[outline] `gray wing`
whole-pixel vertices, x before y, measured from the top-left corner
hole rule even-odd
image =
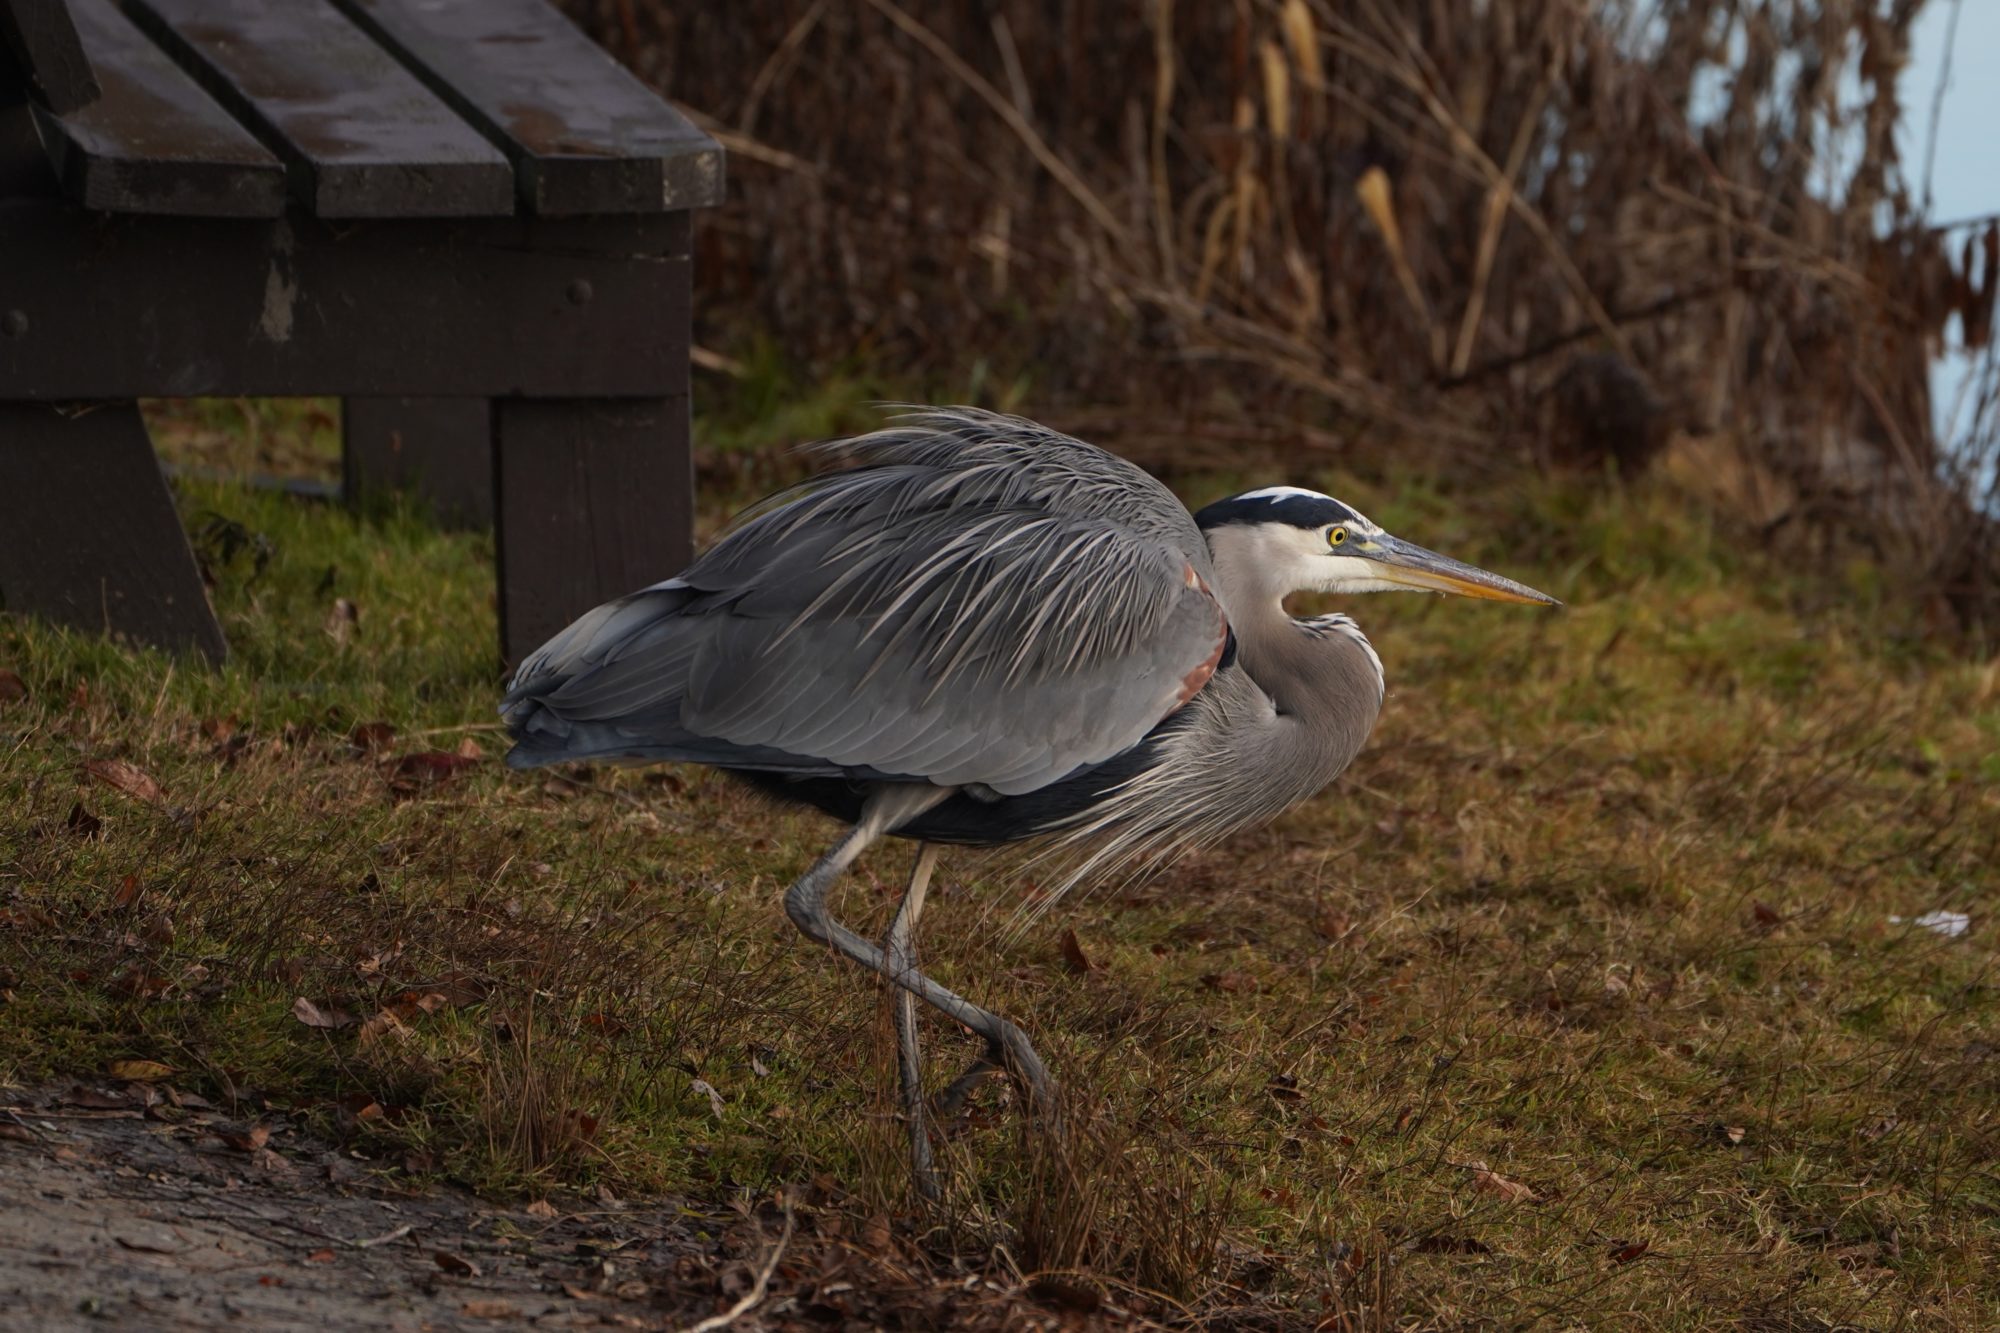
[[[1030,791],[1124,751],[1202,687],[1225,648],[1227,622],[1210,592],[1207,548],[1184,507],[1152,477],[1100,450],[1014,418],[956,410],[928,413],[847,445],[862,463],[780,497],[676,578],[588,613],[523,664],[504,705],[520,765],[574,758],[684,759],[742,768],[984,785],[1006,795]]]

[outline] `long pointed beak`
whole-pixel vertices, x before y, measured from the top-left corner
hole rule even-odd
[[[1346,553],[1378,562],[1384,580],[1409,588],[1491,600],[1561,606],[1561,601],[1524,585],[1386,534],[1353,545]]]

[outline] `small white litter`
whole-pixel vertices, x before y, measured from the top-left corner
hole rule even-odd
[[[1970,927],[1970,918],[1968,914],[1952,911],[1934,910],[1913,918],[1894,916],[1888,917],[1891,924],[1911,924],[1948,937],[1957,937],[1966,934]]]

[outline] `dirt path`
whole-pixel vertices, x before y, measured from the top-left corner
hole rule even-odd
[[[0,1329],[69,1329],[444,1330],[507,1328],[681,1328],[746,1300],[783,1233],[780,1217],[692,1209],[673,1201],[498,1209],[461,1190],[399,1191],[392,1177],[340,1150],[277,1126],[268,1130],[198,1110],[144,1105],[146,1089],[76,1086],[0,1093]],[[1047,1312],[982,1278],[908,1262],[898,1241],[871,1234],[866,1248],[844,1243],[837,1218],[803,1219],[761,1299],[749,1303],[735,1327],[1031,1327],[1055,1325]]]

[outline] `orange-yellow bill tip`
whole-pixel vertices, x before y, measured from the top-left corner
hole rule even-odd
[[[1402,540],[1384,535],[1361,547],[1355,553],[1381,563],[1386,580],[1415,589],[1506,602],[1561,606],[1562,602],[1528,586]]]

